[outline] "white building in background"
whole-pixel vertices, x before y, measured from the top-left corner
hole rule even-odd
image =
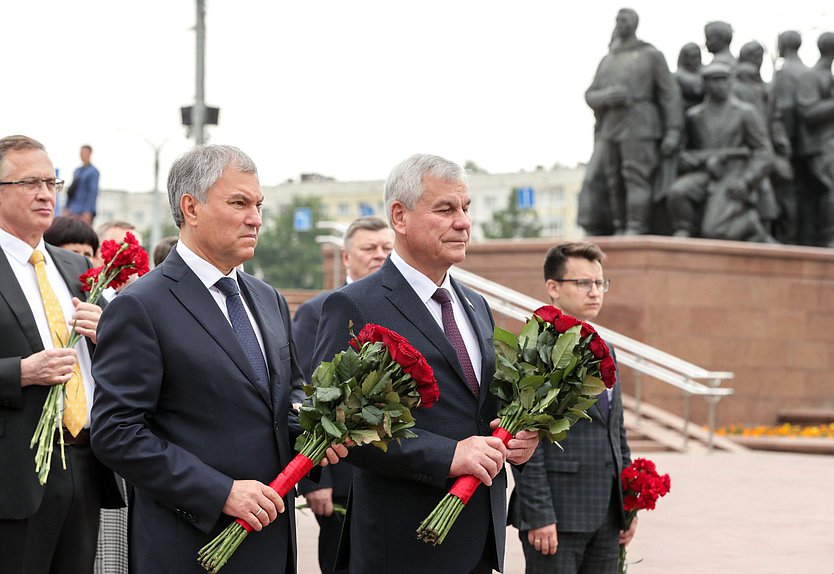
[[[511,193],[526,205],[532,204],[543,226],[542,235],[570,239],[581,237],[583,232],[577,225],[577,200],[585,170],[584,165],[573,168],[540,169],[534,171],[503,174],[490,174],[478,173],[470,175],[469,185],[472,201],[470,211],[473,221],[472,239],[476,241],[484,239],[482,224],[490,220],[494,212],[505,209]],[[263,212],[267,224],[296,197],[316,197],[321,199],[325,219],[347,224],[361,215],[376,215],[385,218],[383,199],[384,180],[343,182],[319,176],[306,174],[299,183],[294,181],[272,186],[262,186],[265,198]],[[150,229],[152,219],[151,192],[135,193],[102,189],[98,201],[97,223],[115,219],[129,221],[142,230]],[[172,223],[166,193],[161,193],[160,203],[164,226]]]

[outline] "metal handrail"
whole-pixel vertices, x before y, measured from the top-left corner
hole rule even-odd
[[[708,447],[712,450],[714,443],[715,419],[715,409],[721,398],[734,394],[734,389],[720,386],[722,382],[734,378],[734,373],[725,371],[710,371],[612,330],[592,323],[601,336],[616,348],[618,363],[635,370],[635,412],[638,425],[641,419],[642,375],[646,375],[679,389],[683,396],[683,448],[688,446],[690,417],[689,400],[692,395],[704,397],[708,405]],[[457,280],[480,293],[494,311],[517,320],[526,321],[533,311],[546,303],[462,269],[453,266],[449,271]]]

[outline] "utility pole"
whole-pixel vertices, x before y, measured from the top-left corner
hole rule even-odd
[[[205,139],[204,133],[206,116],[205,95],[205,0],[196,0],[196,24],[195,28],[196,44],[196,78],[195,101],[192,111],[192,127],[195,138],[195,144],[200,145],[204,143]]]

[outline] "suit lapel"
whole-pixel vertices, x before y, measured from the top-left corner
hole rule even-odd
[[[401,313],[405,319],[412,323],[443,355],[458,375],[462,383],[466,385],[466,379],[456,353],[446,337],[442,329],[412,288],[389,258],[378,272],[382,274],[382,283],[389,291],[386,297]]]
[[[67,251],[45,244],[46,248],[55,264],[71,295],[80,299],[86,302],[86,293],[81,290],[81,286],[79,268],[67,255]]]
[[[33,351],[38,352],[44,348],[41,340],[35,320],[28,303],[4,252],[0,249],[0,298],[4,299],[15,316]]]
[[[163,265],[163,273],[175,282],[170,289],[171,293],[191,314],[218,344],[245,376],[271,410],[271,402],[268,395],[256,382],[256,375],[237,337],[212,296],[197,276],[185,263],[174,249]]]

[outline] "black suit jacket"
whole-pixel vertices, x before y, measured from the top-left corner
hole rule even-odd
[[[356,467],[346,527],[343,531],[341,554],[349,550],[350,574],[387,572],[463,574],[472,570],[487,548],[494,568],[501,569],[505,541],[506,473],[502,469],[490,488],[480,486],[442,545],[433,547],[417,540],[415,531],[454,483],[448,474],[457,442],[470,436],[492,434],[488,424],[497,415],[498,401],[488,390],[494,372],[493,319],[485,300],[481,296],[452,280],[452,285],[461,300],[478,339],[482,357],[480,400],[476,400],[468,386],[456,355],[442,329],[390,259],[376,273],[332,293],[324,303],[314,361],[331,360],[334,354],[345,349],[349,339],[348,324],[352,320],[355,334],[367,323],[375,323],[398,332],[423,354],[433,369],[440,388],[440,400],[430,409],[417,408],[414,413],[418,438],[404,439],[400,445],[392,444],[386,454],[371,446],[353,448],[347,460]]]
[[[299,364],[306,380],[310,382],[312,373],[318,364],[313,365],[313,356],[315,348],[317,331],[321,316],[323,303],[331,291],[325,291],[312,298],[298,307],[292,321],[293,336],[297,348]],[[348,497],[353,474],[352,467],[348,464],[327,465],[321,469],[320,478],[317,483],[309,479],[302,480],[298,485],[298,489],[301,494],[324,488],[333,488],[333,498],[343,503]]]
[[[528,462],[523,473],[514,472],[516,485],[511,497],[509,511],[511,521],[519,530],[524,531],[556,523],[558,532],[594,532],[601,526],[609,507],[614,489],[621,528],[625,528],[621,488],[612,488],[616,476],[617,485],[622,484],[619,478],[623,467],[631,463],[624,424],[620,385],[616,384],[613,389],[609,415],[605,418],[598,403],[587,409],[592,420],[580,420],[570,430],[566,439],[561,442],[561,447],[548,443],[542,443]]]
[[[242,293],[262,332],[269,372],[269,384],[260,384],[231,326],[206,287],[174,249],[163,264],[125,290],[107,306],[99,325],[99,343],[92,365],[98,388],[93,406],[92,447],[101,458],[135,487],[131,504],[130,538],[133,573],[203,572],[196,560],[196,552],[232,521],[220,513],[235,479],[252,479],[269,483],[292,458],[289,412],[291,391],[301,385],[301,373],[291,348],[290,314],[285,300],[273,288],[245,273],[237,273]],[[295,569],[295,527],[292,497],[285,497],[286,511],[263,531],[251,534],[224,568],[225,573],[263,571],[292,573]]]
[[[0,250],[0,343],[0,469],[0,519],[23,519],[32,516],[40,506],[45,488],[38,483],[34,467],[34,450],[28,448],[50,387],[44,386],[20,386],[20,361],[44,348],[30,307],[4,252]],[[84,301],[86,296],[80,289],[79,275],[91,267],[87,258],[46,244],[46,248],[72,295]],[[113,472],[99,464],[102,503],[105,507],[112,508],[124,506]],[[88,339],[91,354],[94,348]],[[57,451],[52,458],[61,456]],[[53,468],[52,472],[64,472]]]

